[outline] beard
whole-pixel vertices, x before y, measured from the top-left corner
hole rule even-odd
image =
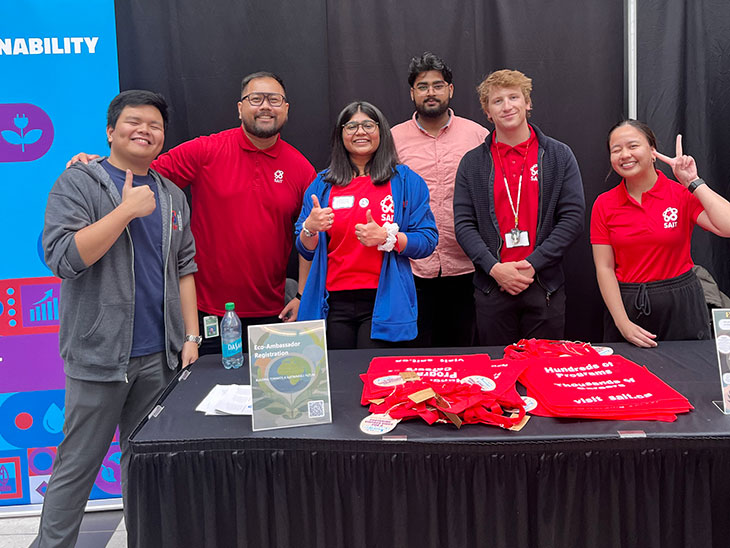
[[[438,102],[434,105],[426,106],[425,101],[419,104],[414,102],[417,114],[420,116],[432,118],[437,118],[447,111],[449,107],[449,100],[444,101],[436,100]]]
[[[279,133],[281,129],[287,121],[286,118],[273,126],[268,126],[264,127],[257,122],[256,117],[254,117],[252,124],[246,119],[242,119],[243,126],[247,133],[256,137],[264,139],[271,137]]]

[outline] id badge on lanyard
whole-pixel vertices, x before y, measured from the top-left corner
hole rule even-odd
[[[516,227],[504,234],[504,241],[507,249],[518,247],[524,247],[530,245],[529,240],[529,233]]]

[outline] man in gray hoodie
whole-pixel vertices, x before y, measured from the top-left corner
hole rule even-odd
[[[50,192],[46,209],[43,242],[46,262],[56,276],[62,278],[59,341],[66,379],[64,439],[58,449],[45,498],[36,546],[74,546],[88,496],[118,425],[120,433],[122,495],[127,498],[128,436],[149,411],[182,362],[182,368],[197,360],[199,340],[194,274],[197,270],[194,241],[189,225],[190,211],[183,191],[148,167],[162,149],[167,121],[167,105],[160,95],[140,89],[121,93],[109,104],[106,133],[111,150],[109,157],[71,166],[59,177]],[[128,546],[137,546],[134,523],[127,521]]]

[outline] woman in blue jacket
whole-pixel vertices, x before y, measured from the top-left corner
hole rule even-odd
[[[320,173],[305,193],[302,210],[296,225],[296,245],[299,253],[312,264],[303,290],[298,320],[327,319],[327,340],[329,348],[371,348],[397,346],[398,342],[412,340],[417,336],[417,301],[409,259],[429,256],[437,246],[438,234],[430,206],[427,186],[421,177],[404,165],[399,165],[388,122],[376,107],[366,102],[353,102],[341,111],[333,131],[331,161],[327,169]]]

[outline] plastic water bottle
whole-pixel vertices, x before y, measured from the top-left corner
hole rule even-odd
[[[225,304],[226,312],[221,323],[222,362],[225,369],[235,369],[241,367],[243,363],[242,344],[242,328],[240,320],[234,310],[235,306],[233,302],[229,302]]]

